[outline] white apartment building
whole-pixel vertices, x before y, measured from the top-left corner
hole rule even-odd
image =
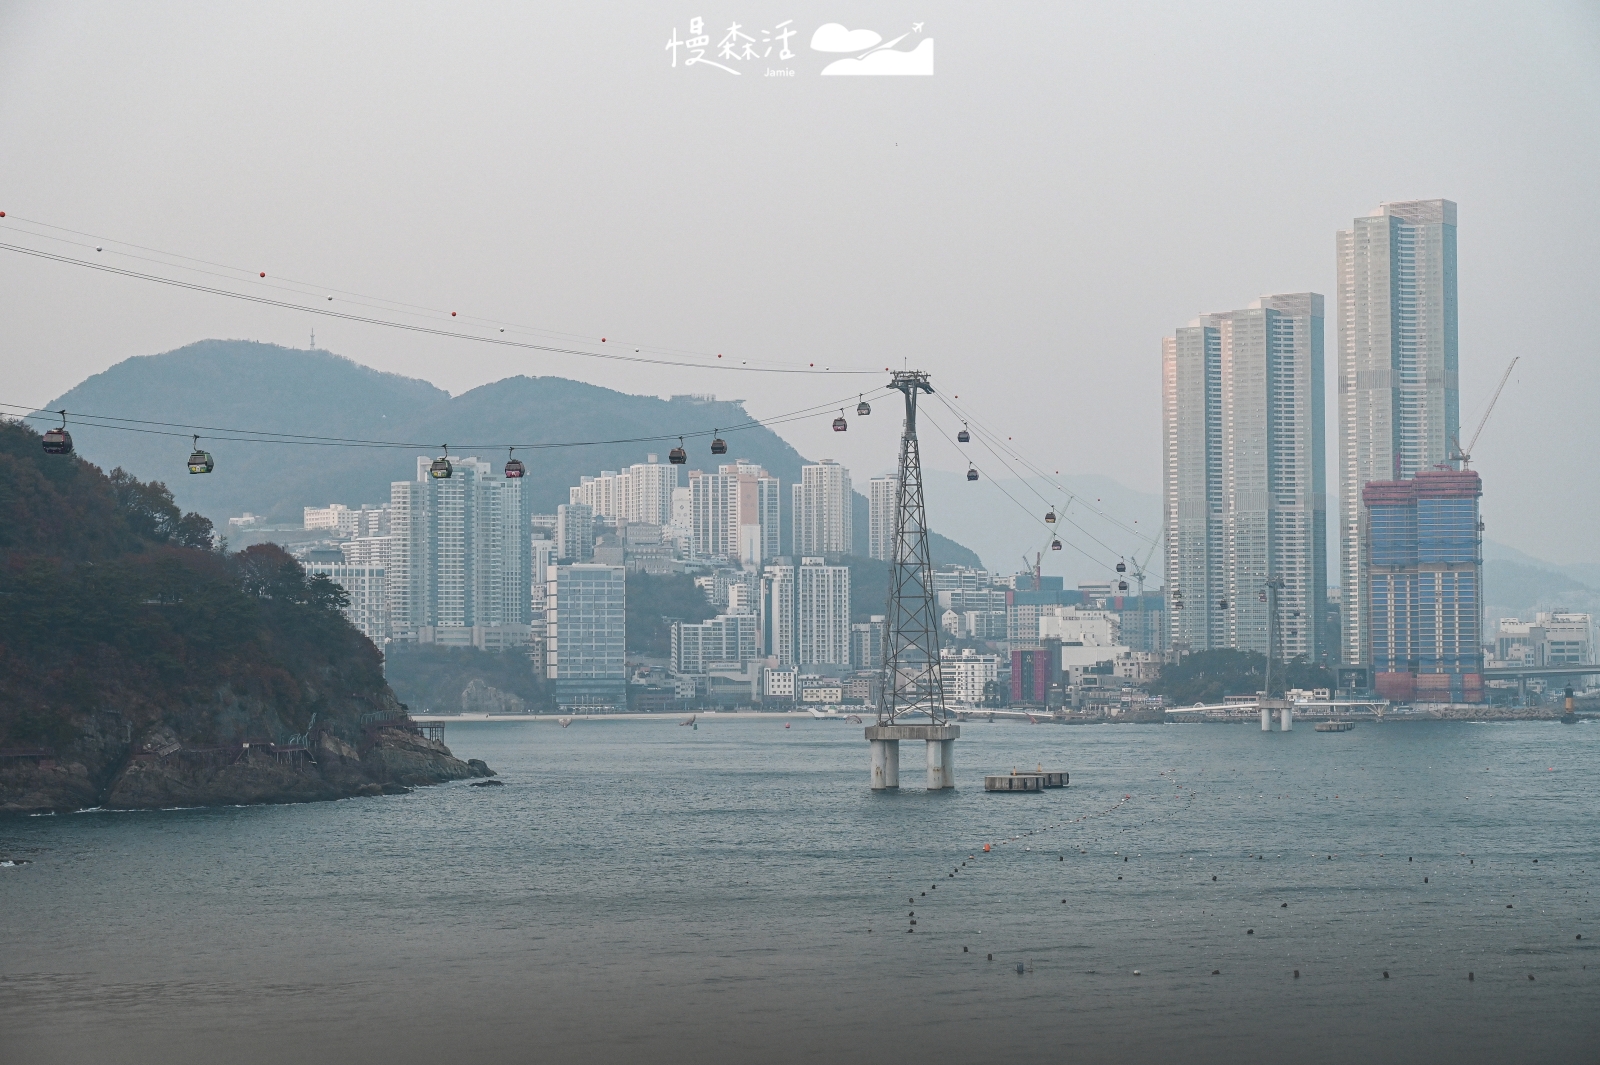
[[[555,541],[545,536],[546,529],[535,528],[530,544],[531,571],[534,577],[530,587],[529,642],[530,654],[536,662],[545,662],[545,630],[549,606],[548,597],[549,586],[548,579],[549,569],[559,561]]]
[[[803,466],[801,482],[792,486],[793,553],[796,557],[851,554],[853,547],[853,495],[849,470],[830,459],[824,459],[820,463]]]
[[[1170,636],[1192,650],[1228,647],[1267,653],[1269,640],[1268,580],[1281,581],[1272,651],[1276,657],[1317,659],[1324,649],[1318,642],[1326,598],[1326,494],[1323,431],[1323,298],[1314,292],[1263,296],[1243,310],[1203,315],[1163,341],[1164,517],[1166,528],[1166,585],[1171,595]]]
[[[976,653],[969,648],[957,652],[946,648],[941,650],[939,668],[947,701],[968,706],[978,706],[983,703],[987,685],[998,680],[999,655]]]
[[[728,556],[730,561],[757,568],[764,562],[778,557],[781,552],[781,502],[779,480],[758,465],[742,459],[734,463],[721,466],[718,474],[729,479],[728,535],[732,548]]]
[[[376,566],[386,570],[390,567],[392,538],[389,534],[381,536],[361,536],[343,542],[339,545],[346,565],[363,566]]]
[[[1041,606],[1038,621],[1040,639],[1056,639],[1069,646],[1112,647],[1120,644],[1120,618],[1115,612],[1071,606]]]
[[[857,670],[881,670],[884,664],[884,646],[886,623],[885,615],[872,615],[868,623],[852,623],[851,628],[851,644],[850,665]]]
[[[1340,582],[1343,589],[1341,653],[1346,664],[1370,662],[1370,602],[1366,549],[1362,539],[1364,486],[1370,482],[1405,479],[1451,458],[1459,432],[1457,249],[1457,204],[1440,199],[1386,203],[1337,234],[1338,405],[1340,516]]]
[[[691,490],[687,487],[678,487],[672,491],[670,506],[670,522],[663,530],[663,539],[672,544],[680,558],[694,558],[693,519],[693,498]]]
[[[976,592],[993,589],[998,587],[990,571],[957,565],[938,568],[933,572],[933,589],[936,593],[951,592]]]
[[[594,527],[594,509],[587,504],[577,503],[558,505],[555,529],[555,552],[559,560],[571,563],[582,563],[592,560],[595,540]]]
[[[869,480],[869,526],[868,545],[870,558],[892,562],[898,502],[898,478],[893,476],[879,476]]]
[[[309,575],[326,577],[341,586],[349,597],[349,603],[343,612],[353,626],[381,649],[388,638],[387,577],[385,568],[381,565],[316,562],[305,563],[305,570]]]
[[[1495,639],[1493,657],[1495,665],[1509,666],[1583,665],[1593,663],[1593,617],[1589,614],[1564,611],[1538,612],[1532,621],[1524,622],[1516,618],[1500,618]]]
[[[847,566],[829,565],[821,557],[804,557],[795,572],[796,638],[796,664],[801,665],[831,665],[848,666],[850,661],[850,572]]]
[[[781,668],[792,668],[797,664],[796,612],[796,590],[795,567],[790,565],[767,565],[761,579],[758,614],[761,655],[773,660]]]
[[[432,458],[417,459],[417,480],[391,483],[388,589],[390,636],[400,640],[483,645],[483,635],[474,630],[496,629],[490,640],[498,645],[527,641],[531,585],[534,581],[520,480],[501,478],[489,463],[470,458],[453,460],[453,477],[436,481],[427,474]]]
[[[690,502],[690,522],[693,556],[698,558],[725,559],[737,557],[738,543],[729,519],[735,499],[733,479],[725,475],[696,470],[689,473],[688,483]]]
[[[741,666],[757,659],[757,617],[748,613],[728,613],[698,623],[674,622],[671,631],[671,652],[672,672],[682,675],[702,675],[712,667]]]
[[[308,530],[328,530],[341,537],[388,535],[389,530],[389,506],[366,504],[358,508],[352,508],[336,503],[324,508],[308,507],[303,508],[303,529]]]
[[[667,526],[672,519],[672,492],[679,487],[679,472],[676,466],[660,463],[656,454],[649,454],[645,463],[635,464],[622,471],[603,471],[596,477],[583,476],[579,485],[569,489],[569,503],[587,505],[596,517],[619,521]]]

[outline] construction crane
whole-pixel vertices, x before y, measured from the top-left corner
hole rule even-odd
[[[1460,462],[1462,470],[1468,468],[1472,452],[1489,418],[1512,371],[1521,357],[1517,356],[1512,359],[1501,379],[1470,441],[1464,450],[1460,445],[1459,439],[1453,439],[1454,449],[1451,459]]]

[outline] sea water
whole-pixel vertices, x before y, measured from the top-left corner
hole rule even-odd
[[[505,787],[453,784],[398,796],[290,806],[63,815],[0,821],[0,872],[0,1058],[8,1062],[571,1062],[1406,1061],[1594,1061],[1600,1046],[1600,825],[1600,724],[1367,723],[1344,735],[1215,725],[1065,727],[967,723],[956,746],[957,790],[926,793],[922,745],[904,743],[900,793],[871,793],[862,729],[840,722],[700,718],[697,730],[657,720],[450,723],[446,739],[458,756],[486,758]],[[1071,787],[1039,794],[985,794],[981,776],[1041,765],[1070,772]]]

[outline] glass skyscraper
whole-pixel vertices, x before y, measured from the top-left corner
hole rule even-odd
[[[1371,482],[1363,488],[1363,518],[1368,597],[1366,607],[1374,687],[1381,696],[1398,701],[1475,702],[1482,701],[1482,569],[1479,518],[1480,478],[1474,470],[1431,469],[1408,480]]]
[[[593,564],[552,565],[548,572],[547,621],[545,634],[548,678],[555,682],[556,702],[563,711],[580,712],[626,708],[626,571],[624,567]]]

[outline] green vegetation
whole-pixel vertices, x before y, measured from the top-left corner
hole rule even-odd
[[[335,735],[357,736],[362,711],[397,706],[383,679],[379,652],[339,612],[347,602],[343,589],[321,577],[308,578],[297,562],[273,544],[227,555],[214,549],[210,522],[197,514],[182,514],[164,484],[141,482],[118,468],[108,476],[79,458],[44,455],[37,433],[16,423],[0,423],[0,748],[48,746],[100,779],[151,729],[164,728],[192,747],[263,738],[280,741],[307,728],[312,718]]]
[[[684,574],[652,575],[631,571],[627,576],[626,599],[626,651],[631,655],[665,658],[671,654],[671,625],[673,621],[697,622],[716,615],[716,611],[691,576]]]
[[[1160,678],[1150,688],[1151,694],[1165,696],[1172,706],[1185,706],[1199,702],[1219,703],[1228,695],[1252,695],[1263,689],[1266,660],[1263,654],[1227,649],[1192,653],[1164,668]],[[1275,661],[1273,671],[1273,692],[1278,695],[1288,688],[1333,687],[1334,676],[1331,670],[1308,663],[1302,658],[1287,662]]]
[[[385,664],[386,678],[400,700],[416,711],[454,712],[462,709],[462,692],[474,682],[522,700],[525,709],[538,711],[553,708],[553,698],[538,671],[537,665],[526,654],[433,646],[397,648],[392,645]]]

